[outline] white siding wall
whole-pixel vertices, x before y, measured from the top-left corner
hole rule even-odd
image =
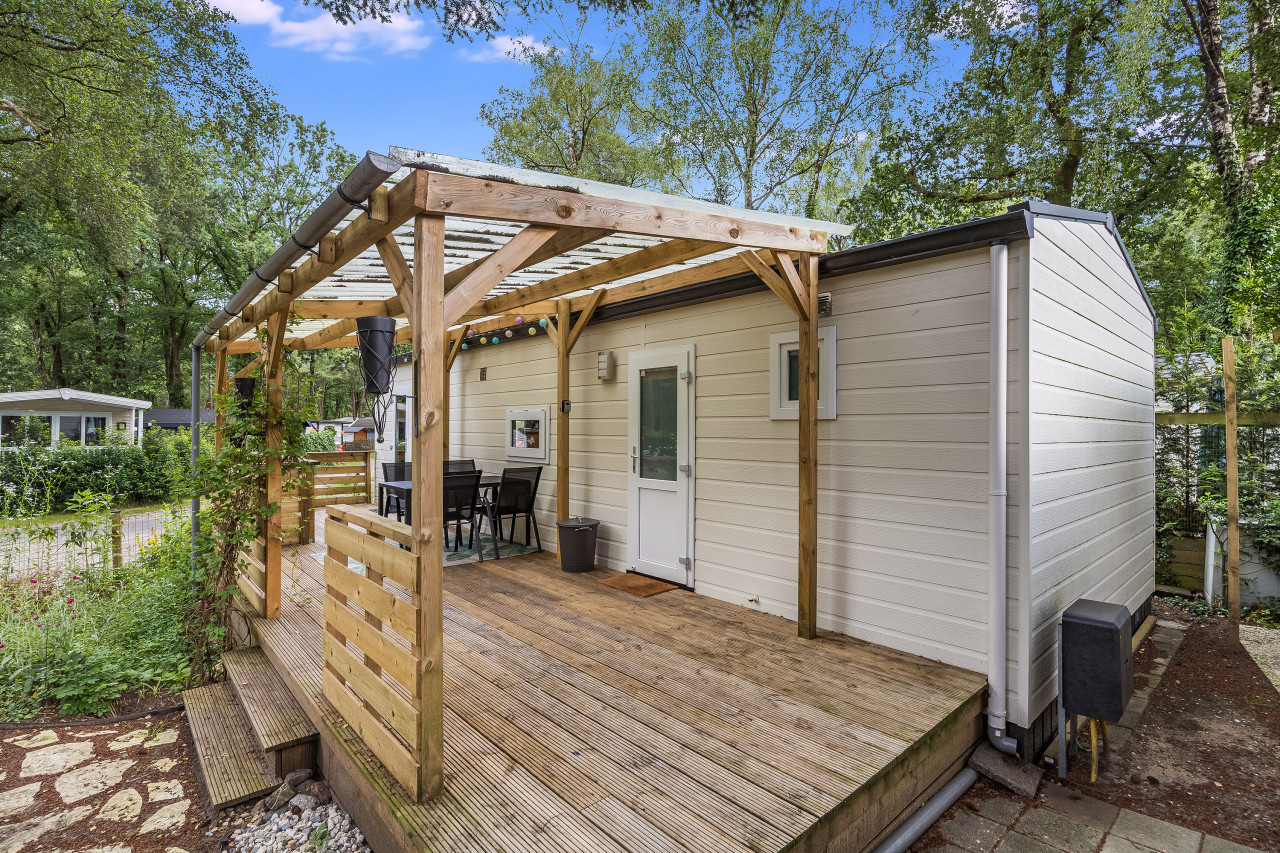
[[[819,423],[819,618],[821,626],[979,671],[986,668],[986,501],[989,253],[984,249],[824,281],[821,289],[832,291],[834,315],[819,322],[837,325],[839,419]],[[629,351],[693,342],[696,346],[695,533],[695,589],[703,594],[795,618],[796,599],[797,424],[769,419],[769,335],[795,328],[795,319],[769,292],[588,327],[572,355],[573,444],[570,511],[601,518],[600,562],[614,569],[626,569],[626,369]],[[480,467],[502,468],[501,421],[506,406],[555,403],[555,358],[549,339],[471,349],[459,356],[452,382],[451,448],[453,455],[475,457]],[[1010,342],[1010,437],[1020,436],[1018,326],[1024,246],[1011,249]],[[1020,452],[1010,450],[1010,593],[1017,599],[1020,581],[1018,527]],[[554,548],[554,442],[537,504],[546,546]],[[609,383],[595,379],[596,353],[606,348],[615,351],[618,378]],[[1015,602],[1011,610],[1010,661],[1018,654]]]
[[[1018,724],[1041,711],[1056,694],[1056,626],[1063,609],[1080,596],[1124,604],[1134,610],[1154,589],[1154,473],[1153,324],[1141,293],[1114,240],[1102,225],[1037,218],[1032,249],[1030,319],[1031,377],[1029,410],[1031,443],[1030,526],[1031,588],[1029,665],[1024,674],[1026,699],[1018,709]]]

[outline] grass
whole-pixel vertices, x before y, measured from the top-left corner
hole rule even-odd
[[[14,519],[0,517],[0,529],[17,529],[70,522],[82,517],[76,513],[68,511],[59,513],[52,513],[35,517]],[[170,502],[161,502],[120,508],[122,518],[158,511],[164,511],[176,505]]]

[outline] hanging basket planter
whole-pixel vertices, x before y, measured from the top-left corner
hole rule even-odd
[[[385,416],[391,400],[391,376],[394,353],[395,319],[387,317],[363,317],[357,319],[357,339],[366,393],[374,395],[374,418],[377,443],[383,443]]]

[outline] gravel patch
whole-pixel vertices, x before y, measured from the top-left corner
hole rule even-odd
[[[1280,691],[1280,630],[1253,625],[1241,624],[1240,633],[1242,643],[1269,681]]]
[[[278,812],[263,814],[255,824],[236,829],[231,835],[226,850],[241,853],[285,853],[289,851],[316,851],[320,853],[368,853],[369,849],[362,834],[348,815],[334,803],[307,808],[291,805]]]

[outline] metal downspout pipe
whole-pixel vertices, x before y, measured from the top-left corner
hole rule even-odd
[[[1008,321],[1008,246],[1003,240],[990,245],[990,318],[989,437],[988,556],[989,578],[988,590],[989,616],[987,738],[993,747],[1007,754],[1017,754],[1017,741],[1006,734],[1007,700],[1007,445]]]
[[[989,615],[987,739],[994,748],[1006,754],[1016,754],[1017,741],[1006,734],[1007,697],[1007,441],[1008,319],[1008,246],[1003,240],[990,245],[990,307],[989,444],[988,523]],[[979,776],[971,767],[965,767],[877,847],[873,853],[903,853],[971,787]]]
[[[193,575],[193,588],[196,584],[194,575],[198,551],[200,498],[198,493],[194,488],[194,479],[198,470],[200,446],[200,394],[201,386],[200,377],[202,348],[193,346],[191,365],[191,474],[193,486],[191,505],[190,529],[191,535],[191,556]]]

